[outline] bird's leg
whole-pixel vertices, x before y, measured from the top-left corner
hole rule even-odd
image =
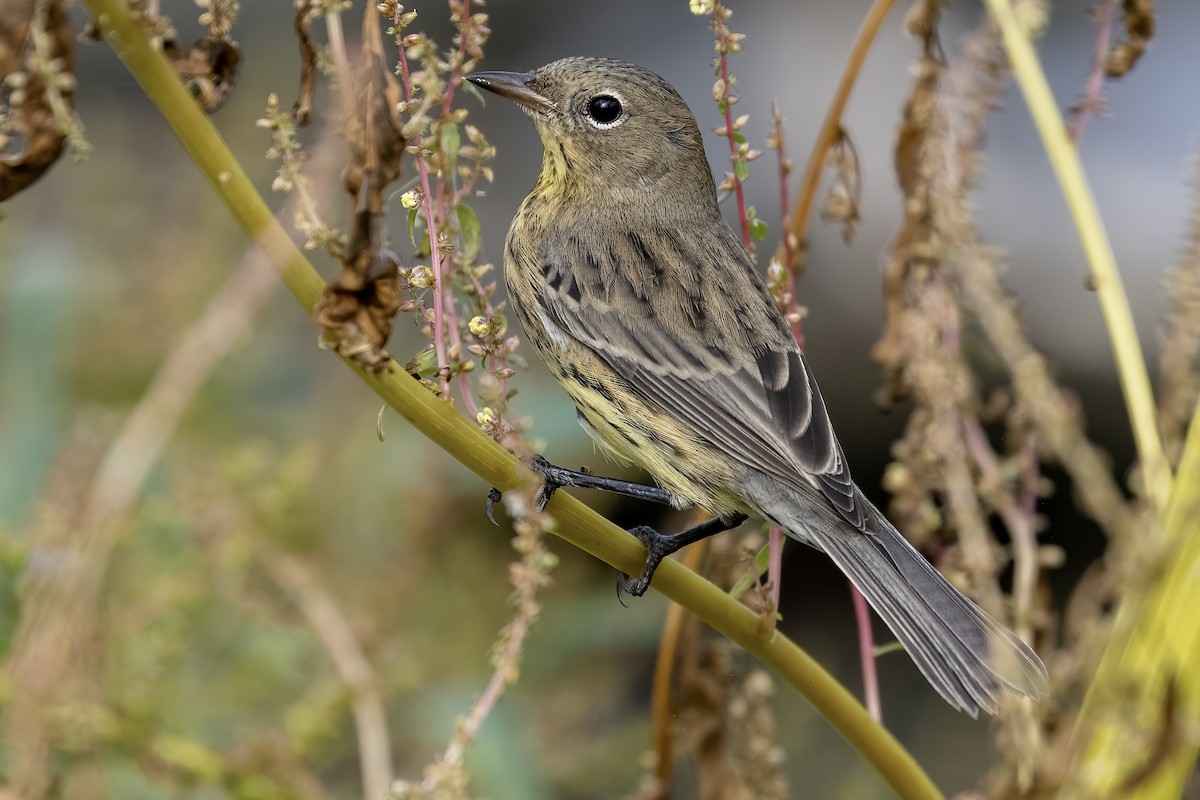
[[[690,544],[739,526],[748,518],[741,514],[729,519],[717,517],[692,526],[675,534],[663,534],[648,526],[638,526],[628,531],[645,544],[647,551],[647,557],[641,576],[635,580],[623,574],[618,580],[618,598],[623,591],[635,597],[641,597],[648,588],[655,572],[663,559],[680,549]]]
[[[531,469],[543,477],[543,483],[536,496],[535,501],[539,510],[544,508],[556,490],[563,487],[573,487],[599,490],[667,505],[671,505],[671,495],[658,487],[593,475],[587,472],[571,470],[553,464],[540,456],[535,456],[527,462]],[[493,510],[495,503],[501,499],[501,492],[493,487],[487,494],[486,508],[488,519],[494,523]]]
[[[539,508],[543,508],[558,488],[571,487],[599,490],[666,505],[671,505],[671,494],[658,487],[594,475],[588,472],[576,471],[554,465],[541,456],[534,456],[529,466],[543,477],[543,485],[539,491],[537,498]]]
[[[655,572],[663,559],[690,544],[739,526],[748,518],[740,514],[728,519],[718,517],[699,523],[675,534],[663,534],[649,526],[638,526],[628,530],[647,547],[647,557],[641,576],[635,580],[623,574],[618,580],[618,598],[623,591],[637,598],[645,594]],[[563,487],[572,487],[599,490],[671,506],[672,496],[662,488],[622,480],[595,476],[588,472],[571,470],[553,464],[540,456],[534,456],[526,463],[544,479],[535,499],[538,508],[543,510],[555,491]],[[493,514],[494,505],[502,498],[502,493],[494,487],[487,494],[486,509],[488,518],[496,525]]]

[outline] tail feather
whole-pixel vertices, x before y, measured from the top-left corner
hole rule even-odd
[[[758,508],[791,536],[824,550],[859,590],[906,649],[922,674],[947,702],[975,717],[981,709],[993,714],[1006,691],[1038,699],[1047,693],[1047,676],[1044,666],[1030,647],[959,592],[918,553],[875,508],[870,507],[876,530],[870,533],[858,530],[793,491],[785,493],[770,492]]]

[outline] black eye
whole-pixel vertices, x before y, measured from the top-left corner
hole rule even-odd
[[[590,101],[587,111],[589,117],[597,123],[604,125],[613,123],[620,117],[623,111],[620,101],[615,97],[608,95],[600,95]]]

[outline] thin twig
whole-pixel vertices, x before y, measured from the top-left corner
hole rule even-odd
[[[1090,269],[1105,322],[1141,463],[1146,493],[1159,513],[1165,509],[1172,481],[1172,472],[1164,451],[1158,430],[1152,389],[1129,304],[1113,252],[1076,150],[1068,135],[1046,77],[1030,40],[1013,10],[1009,0],[987,0],[987,5],[1000,28],[1016,79],[1035,123],[1073,219]]]
[[[773,630],[778,620],[778,613],[781,596],[782,572],[782,553],[784,546],[784,534],[778,526],[770,525],[768,532],[768,571],[767,580],[770,592],[770,603],[768,621],[769,629]]]
[[[378,800],[386,796],[393,777],[391,746],[383,693],[378,678],[347,619],[311,567],[284,551],[266,547],[261,536],[257,536],[255,545],[262,550],[260,560],[271,575],[292,599],[324,646],[340,677],[352,695],[352,709],[358,741],[364,800]]]
[[[342,99],[343,111],[347,111],[353,91],[353,77],[346,49],[344,33],[341,24],[341,10],[331,3],[326,12],[325,19],[329,47],[333,60],[334,68],[338,81],[338,92]]]
[[[465,58],[470,23],[469,0],[463,0],[459,30],[458,60],[453,63],[442,100],[442,124],[455,124],[450,118],[455,90],[461,79],[462,66]],[[444,225],[450,225],[450,216],[455,199],[449,185],[455,178],[452,169],[444,168],[438,171],[436,206],[438,210],[438,220]],[[450,349],[458,352],[460,358],[462,345],[458,322],[456,301],[452,292],[444,292],[446,322],[450,338]],[[459,393],[468,415],[474,417],[478,412],[468,374],[460,370],[458,374]],[[443,152],[442,159],[447,158]]]
[[[772,142],[777,152],[777,162],[779,174],[779,187],[780,219],[786,222],[790,217],[790,196],[789,187],[792,164],[787,156],[785,134],[782,113],[777,100],[772,102]],[[795,257],[792,234],[785,227],[780,244],[780,252],[783,257],[782,262],[789,271],[790,276]],[[798,322],[793,327],[797,337],[797,341],[803,343],[798,331]],[[791,287],[795,295],[795,283],[793,279]]]
[[[726,43],[725,16],[726,12],[721,2],[715,2],[713,10],[713,28],[717,44],[718,58],[718,74],[724,88],[723,97],[720,101],[723,110],[725,135],[729,146],[738,217],[743,244],[747,250],[752,250],[753,244],[751,236],[742,180],[737,175],[737,164],[739,160],[738,146],[735,140],[736,131],[732,114],[732,103],[735,98],[731,91],[730,77],[727,62],[728,48]]]
[[[1015,628],[1018,635],[1029,642],[1032,633],[1030,618],[1038,574],[1037,541],[1031,507],[1027,510],[1014,502],[1012,496],[999,488],[1003,482],[999,461],[978,418],[963,416],[963,437],[965,444],[981,474],[981,484],[994,486],[998,488],[987,497],[1005,524],[1012,542],[1014,567],[1013,590]],[[1022,458],[1028,459],[1032,450],[1022,451]]]
[[[657,655],[651,693],[651,706],[652,744],[655,757],[655,796],[664,799],[670,796],[670,787],[674,764],[674,743],[675,717],[672,700],[673,677],[675,672],[676,655],[684,621],[688,613],[682,605],[672,602],[668,607]],[[688,569],[697,570],[708,548],[708,540],[703,540],[688,547],[682,555],[681,561]]]
[[[1092,115],[1102,113],[1105,108],[1103,93],[1106,74],[1105,67],[1111,39],[1112,22],[1116,6],[1120,0],[1103,0],[1094,10],[1097,31],[1093,49],[1092,64],[1082,97],[1072,111],[1072,119],[1069,131],[1070,140],[1078,147]]]
[[[211,299],[206,309],[167,356],[102,461],[88,498],[86,519],[97,521],[123,517],[135,500],[151,468],[157,461],[185,411],[213,371],[248,328],[253,317],[278,287],[278,280],[256,248],[247,252],[242,264]]]
[[[876,659],[876,653],[869,605],[863,596],[853,584],[849,582],[848,587],[850,591],[858,632],[858,642],[864,690],[865,705],[872,718],[878,722],[882,722],[881,694],[879,688]]]
[[[434,201],[419,132],[415,130],[411,133],[411,147],[415,150],[422,194],[434,281],[434,292],[433,305],[434,309],[433,336],[438,365],[438,376],[443,397],[449,397],[449,363],[445,332],[444,304],[445,282],[444,265],[440,247],[434,207]],[[401,82],[405,95],[406,104],[413,105],[414,98],[405,48],[401,35],[397,33],[397,44]],[[398,5],[396,13],[398,19],[400,13]],[[399,29],[399,19],[395,21]]]
[[[841,120],[855,83],[876,36],[893,4],[893,0],[874,0],[858,32],[840,80],[807,163],[795,211],[788,221],[776,256],[793,276],[793,291],[795,278],[802,268],[790,259],[794,256],[802,256],[807,250],[807,232],[816,194],[827,153],[836,141],[841,127]]]
[[[506,493],[505,500],[511,514],[518,506],[524,513],[514,525],[516,533],[512,544],[522,558],[510,566],[510,574],[515,592],[515,610],[498,637],[492,656],[494,671],[483,692],[456,727],[455,734],[438,762],[437,767],[460,767],[469,746],[475,740],[482,725],[505,692],[517,680],[521,657],[528,632],[540,613],[541,607],[537,592],[548,583],[548,556],[541,533],[545,520],[541,512],[533,509],[533,489],[529,487],[519,493]],[[422,788],[434,791],[443,772],[437,768],[429,770]]]
[[[14,785],[27,796],[36,796],[49,753],[48,741],[28,741],[29,737],[41,738],[45,732],[36,716],[61,704],[65,697],[76,697],[96,677],[85,655],[97,627],[95,619],[111,553],[120,531],[148,475],[201,386],[249,326],[249,322],[280,282],[263,262],[260,251],[252,247],[243,262],[212,299],[204,312],[169,354],[100,463],[81,514],[69,524],[74,536],[58,570],[30,570],[19,623],[4,668],[13,692],[28,701],[14,704],[5,719],[11,745],[21,749]]]

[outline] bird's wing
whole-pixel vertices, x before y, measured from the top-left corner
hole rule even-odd
[[[539,264],[544,280],[538,300],[543,317],[595,353],[643,399],[692,427],[698,434],[744,464],[805,491],[817,490],[842,517],[860,530],[869,527],[870,509],[854,484],[811,371],[744,248],[720,221],[708,229],[720,231],[707,242],[693,243],[677,230],[657,226],[620,235],[590,236],[570,232],[545,240]]]

